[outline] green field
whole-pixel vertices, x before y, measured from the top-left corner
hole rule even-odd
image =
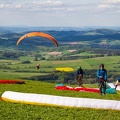
[[[73,108],[56,106],[38,105],[19,104],[7,102],[0,100],[0,113],[1,111],[0,118],[2,120],[82,120],[80,119],[87,120],[119,120],[120,116],[119,111],[115,110],[90,109],[88,108]],[[105,64],[105,68],[108,70],[116,70],[116,73],[113,74],[120,74],[120,56],[113,56],[109,57],[107,56],[105,57],[93,58],[76,60],[56,61],[44,61],[46,60],[40,61],[33,61],[32,57],[23,57],[19,60],[0,60],[0,79],[21,79],[21,76],[24,77],[32,76],[37,75],[47,74],[55,70],[56,67],[71,67],[75,70],[76,70],[78,66],[82,66],[83,69],[87,69],[89,70],[94,69],[98,69],[100,64],[103,63]],[[117,90],[117,94],[108,94],[105,96],[100,97],[98,93],[79,92],[73,91],[63,91],[55,90],[55,83],[49,83],[41,82],[37,81],[25,80],[26,84],[0,84],[0,92],[1,96],[5,91],[12,91],[30,93],[47,94],[51,95],[66,96],[73,97],[92,98],[103,99],[116,100],[120,100],[120,92],[118,91]],[[86,84],[83,86],[88,87],[98,87],[97,84]],[[23,60],[28,60],[32,63],[28,64],[21,64],[22,59]],[[40,69],[38,70],[35,69],[36,64],[40,63]],[[76,86],[78,85],[73,85]]]
[[[38,61],[34,61],[32,57],[27,57],[23,58],[23,57],[19,60],[0,60],[0,66],[1,79],[7,79],[8,76],[15,79],[20,79],[20,76],[22,76],[24,77],[37,75],[46,74],[50,72],[55,70],[58,67],[71,67],[76,71],[79,65],[80,66],[85,70],[85,69],[87,70],[98,69],[100,64],[103,63],[108,71],[112,70],[115,71],[113,74],[120,74],[120,56],[108,56],[104,57],[101,57],[85,59],[73,60],[55,61],[48,61],[44,60]],[[28,60],[32,63],[26,64],[22,64],[21,62],[23,59],[26,60],[30,59]],[[40,64],[40,69],[38,70],[35,69],[36,64]],[[108,73],[109,75],[109,72]]]
[[[78,120],[82,119],[93,120],[93,119],[100,120],[108,120],[106,119],[113,120],[119,120],[120,114],[119,116],[119,111],[115,110],[105,110],[99,109],[81,108],[73,108],[56,106],[39,105],[35,105],[23,104],[15,103],[5,102],[1,100],[0,103],[0,110],[1,114],[0,115],[0,119],[9,120],[9,119],[14,120],[40,120],[38,119],[45,120],[57,120],[55,119],[61,120],[65,119],[66,120]],[[55,84],[41,82],[33,81],[26,81],[25,80],[26,84],[0,84],[0,94],[3,95],[1,94],[5,91],[14,91],[28,93],[32,93],[45,94],[63,96],[88,98],[107,99],[116,100],[120,100],[120,92],[117,92],[117,94],[108,94],[105,96],[100,97],[98,93],[79,92],[73,91],[63,91],[55,90]],[[87,86],[91,87],[95,87],[98,85],[84,85]]]

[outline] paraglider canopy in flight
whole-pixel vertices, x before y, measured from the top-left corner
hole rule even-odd
[[[20,38],[17,42],[16,45],[17,45],[24,39],[29,37],[33,37],[38,36],[47,38],[53,42],[54,42],[55,45],[58,46],[58,43],[55,38],[48,34],[43,32],[31,32],[29,33],[28,33],[24,35],[21,37]]]

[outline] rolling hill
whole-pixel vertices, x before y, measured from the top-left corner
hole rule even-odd
[[[88,41],[90,46],[99,47],[100,43],[106,41],[107,44],[106,45],[110,48],[115,48],[119,49],[120,47],[120,45],[116,44],[112,45],[110,43],[114,41],[119,41],[120,39],[120,32],[119,30],[109,29],[96,29],[88,30],[90,29],[85,30],[65,29],[66,30],[62,29],[61,31],[59,30],[47,30],[44,28],[28,28],[22,27],[24,28],[14,27],[0,27],[0,47],[3,48],[5,47],[17,49],[23,48],[21,49],[37,48],[37,46],[50,46],[54,47],[54,44],[44,38],[34,37],[24,40],[25,41],[20,43],[22,44],[18,47],[16,47],[16,43],[19,38],[23,35],[29,32],[36,31],[40,31],[45,32],[53,36],[61,46],[63,42],[69,43],[67,42],[81,42]]]

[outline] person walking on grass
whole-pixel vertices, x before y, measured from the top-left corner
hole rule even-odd
[[[104,96],[106,93],[106,89],[107,75],[107,71],[104,67],[104,64],[101,64],[100,67],[97,72],[98,83],[100,91],[100,95],[102,95],[102,87],[103,89]]]
[[[77,83],[79,87],[83,87],[83,71],[81,67],[78,67],[76,74],[77,74]]]

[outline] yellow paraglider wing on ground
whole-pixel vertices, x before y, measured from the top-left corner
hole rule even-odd
[[[58,46],[58,44],[55,38],[48,34],[41,32],[32,32],[28,33],[24,35],[21,37],[20,38],[17,42],[17,44],[15,45],[17,45],[24,39],[29,37],[33,37],[38,36],[47,38],[53,42],[54,42],[55,45]]]
[[[69,72],[74,71],[74,69],[70,67],[65,67],[61,68],[56,68],[57,71],[62,71]]]

